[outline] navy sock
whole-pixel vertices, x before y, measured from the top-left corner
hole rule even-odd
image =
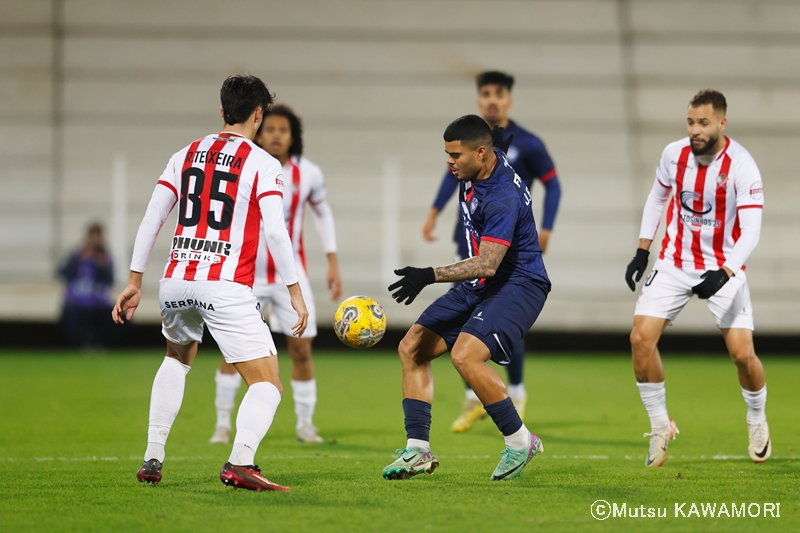
[[[487,412],[503,435],[506,436],[512,435],[522,427],[523,423],[516,410],[511,399],[507,398],[499,402],[484,406]]]
[[[415,399],[405,398],[402,402],[403,409],[405,417],[405,427],[407,434],[407,438],[429,441],[430,428],[431,422],[431,404]]]
[[[523,371],[525,347],[525,343],[524,338],[518,342],[514,348],[511,358],[511,362],[506,367],[510,386],[511,385],[520,385],[523,381]]]

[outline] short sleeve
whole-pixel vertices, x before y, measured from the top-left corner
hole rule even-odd
[[[763,186],[760,172],[754,160],[748,154],[738,163],[734,177],[734,182],[736,194],[736,201],[737,209],[752,208],[759,208],[763,207],[764,198],[763,193]]]
[[[481,237],[481,241],[493,242],[510,247],[512,243],[519,212],[518,207],[513,201],[513,198],[509,197],[504,199],[496,199],[491,201],[485,205],[483,210],[484,218],[484,228]]]
[[[277,160],[265,158],[263,164],[259,164],[258,175],[258,181],[256,187],[257,200],[270,195],[276,195],[282,198],[283,194],[283,179],[282,170]]]

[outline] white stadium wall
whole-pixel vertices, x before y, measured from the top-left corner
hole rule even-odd
[[[88,221],[105,222],[119,259],[127,262],[137,227],[154,185],[170,155],[195,138],[219,128],[218,89],[227,74],[248,71],[263,78],[281,102],[291,105],[304,120],[306,155],[324,171],[336,220],[344,295],[367,294],[384,303],[390,326],[407,326],[446,286],[429,288],[409,307],[393,304],[385,288],[393,267],[449,263],[454,250],[450,240],[455,213],[453,200],[439,219],[437,244],[422,242],[420,229],[445,168],[441,134],[452,118],[475,111],[474,74],[498,68],[516,76],[512,118],[542,137],[556,163],[564,195],[546,259],[554,290],[535,328],[554,330],[627,330],[636,296],[627,289],[622,274],[635,249],[641,212],[662,148],[683,135],[686,103],[699,88],[714,87],[729,99],[728,133],[750,150],[762,171],[766,198],[761,242],[747,267],[759,331],[796,332],[800,321],[800,278],[797,274],[800,184],[796,160],[800,137],[800,2],[775,0],[726,0],[699,2],[667,0],[607,0],[498,1],[480,0],[193,0],[3,0],[0,11],[0,319],[52,319],[59,313],[60,287],[53,275],[58,259],[79,242]],[[310,219],[305,243],[322,326],[332,317],[335,306],[324,290],[325,263]],[[157,320],[156,288],[166,258],[173,217],[160,237],[149,262],[141,320]],[[693,300],[676,323],[676,331],[714,331],[713,320],[703,304]],[[541,186],[534,191],[535,213],[541,212]]]

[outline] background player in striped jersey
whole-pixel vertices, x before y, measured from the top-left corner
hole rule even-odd
[[[541,440],[527,430],[507,393],[504,381],[488,363],[490,359],[501,365],[508,364],[515,345],[521,341],[540,313],[551,287],[539,247],[529,192],[507,161],[499,146],[506,145],[499,128],[494,139],[486,121],[475,115],[468,115],[452,121],[443,134],[448,167],[459,182],[459,204],[464,223],[469,232],[468,250],[470,258],[446,266],[422,268],[407,267],[394,271],[403,278],[389,287],[395,300],[410,304],[424,287],[435,282],[458,283],[428,307],[410,329],[398,347],[403,373],[402,387],[407,443],[397,459],[383,470],[383,478],[394,480],[432,472],[439,464],[431,452],[429,438],[434,385],[431,361],[449,351],[453,365],[464,379],[470,383],[504,438],[506,446],[491,479],[502,480],[518,477],[531,458],[543,450]]]
[[[303,225],[306,202],[310,205],[316,229],[328,262],[326,281],[332,299],[337,300],[341,294],[341,284],[336,252],[336,243],[333,213],[326,199],[326,188],[320,168],[303,156],[302,123],[289,106],[277,105],[267,114],[254,142],[281,162],[284,179],[284,193],[283,200],[285,220],[291,240],[300,284],[309,312],[308,326],[303,336],[293,337],[291,327],[295,319],[289,295],[276,270],[274,261],[263,238],[260,242],[253,291],[261,306],[262,312],[269,312],[271,330],[286,335],[287,347],[293,363],[291,384],[297,420],[296,435],[300,442],[323,442],[312,421],[317,398],[317,393],[311,349],[313,340],[317,333],[315,307],[306,267],[306,259],[303,244]],[[241,378],[232,365],[226,363],[223,356],[216,378],[216,399],[217,421],[214,435],[210,438],[210,443],[228,443],[231,430],[231,415]]]
[[[513,139],[506,155],[508,161],[523,181],[528,190],[532,190],[534,181],[538,179],[545,187],[543,216],[539,230],[539,241],[542,251],[546,250],[558,208],[561,192],[555,166],[541,139],[521,127],[507,116],[512,103],[511,92],[515,79],[506,73],[495,71],[486,71],[476,77],[478,91],[477,104],[482,116],[491,127],[498,126],[503,128],[507,134],[513,134]],[[525,344],[523,340],[515,349],[511,363],[507,367],[509,384],[508,392],[523,419],[527,398],[523,380]],[[423,227],[423,238],[432,243],[436,238],[433,233],[438,215],[458,187],[458,182],[448,170],[443,178],[435,200]],[[488,415],[468,383],[461,414],[452,424],[451,428],[455,433],[469,430],[480,419]],[[455,226],[454,239],[457,245],[458,258],[462,260],[468,258],[466,234],[460,215]]]
[[[771,443],[765,414],[766,390],[764,371],[753,345],[753,312],[744,264],[758,243],[762,218],[763,192],[760,173],[750,154],[737,142],[725,136],[727,103],[722,93],[708,89],[695,94],[688,107],[688,137],[668,145],[661,156],[652,190],[644,208],[638,249],[626,272],[626,280],[632,291],[646,269],[649,250],[667,201],[672,197],[667,213],[667,228],[659,257],[645,283],[636,305],[631,341],[634,370],[641,397],[651,421],[650,444],[646,466],[661,466],[666,459],[668,442],[679,432],[666,409],[664,372],[657,344],[663,330],[674,320],[693,294],[707,300],[734,363],[747,407],[746,419],[749,430],[749,455],[754,462],[765,462],[771,454]]]
[[[142,277],[148,257],[163,223],[177,202],[179,211],[169,259],[159,290],[163,334],[167,341],[167,354],[155,377],[152,388],[148,432],[148,443],[138,480],[156,484],[161,481],[166,441],[183,399],[185,383],[206,325],[226,359],[242,375],[248,387],[237,416],[237,431],[229,461],[223,466],[219,477],[224,484],[254,490],[290,490],[267,480],[254,463],[255,453],[272,422],[282,394],[275,347],[252,292],[256,254],[263,233],[290,295],[297,317],[291,332],[300,337],[306,329],[308,315],[297,276],[289,235],[284,224],[281,164],[252,142],[266,112],[270,109],[274,98],[260,79],[246,75],[228,77],[222,87],[220,113],[224,122],[223,132],[200,138],[172,156],[158,182],[136,236],[128,284],[118,298],[111,316],[119,323],[132,317],[140,301]]]

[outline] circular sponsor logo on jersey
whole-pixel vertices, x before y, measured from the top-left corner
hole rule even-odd
[[[510,146],[506,154],[508,161],[512,163],[517,159],[519,155],[519,151],[516,147],[512,146]]]
[[[682,191],[680,194],[680,203],[684,209],[698,215],[704,215],[710,212],[713,207],[711,203],[707,201],[703,202],[701,209],[696,209],[696,202],[702,199],[702,194],[692,191]]]
[[[749,192],[751,197],[756,200],[760,200],[763,196],[763,188],[761,182],[755,182],[751,187]]]

